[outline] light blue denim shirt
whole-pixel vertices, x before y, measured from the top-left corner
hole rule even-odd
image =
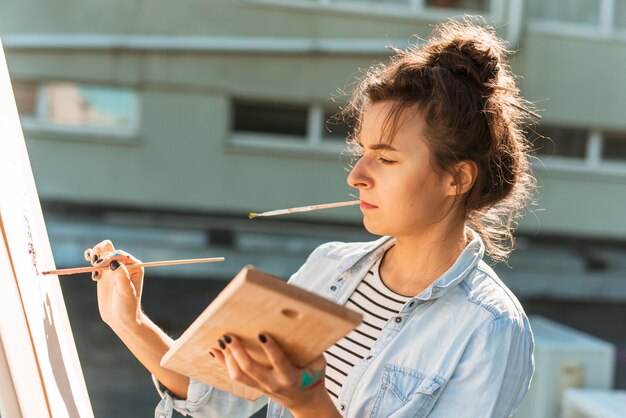
[[[534,342],[528,320],[518,300],[483,260],[484,244],[475,232],[468,229],[473,238],[451,268],[421,293],[408,301],[399,313],[388,321],[368,356],[356,364],[346,379],[339,400],[339,413],[348,418],[381,417],[405,418],[509,417],[514,413],[528,390],[534,368],[533,354]],[[339,304],[345,304],[355,288],[380,256],[395,243],[393,238],[385,237],[368,243],[327,243],[316,249],[301,268],[290,278],[289,283],[325,297]],[[158,384],[162,399],[156,410],[156,417],[171,417],[173,407],[184,415],[201,418],[218,417],[248,417],[268,402],[264,396],[254,403],[192,380],[186,400],[177,399]],[[270,400],[267,414],[269,418],[292,417],[288,410]]]

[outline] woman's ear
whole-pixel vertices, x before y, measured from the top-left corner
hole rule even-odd
[[[478,173],[478,169],[477,165],[474,161],[464,160],[455,164],[452,169],[452,174],[448,188],[448,195],[451,196],[461,195],[470,191],[476,180]]]

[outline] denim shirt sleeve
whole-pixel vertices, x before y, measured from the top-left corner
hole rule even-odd
[[[199,418],[227,417],[231,418],[248,417],[263,407],[269,400],[264,396],[254,402],[249,401],[191,379],[186,399],[181,399],[169,392],[153,375],[153,380],[158,391],[162,398],[155,411],[155,418],[170,418],[174,409],[183,415]],[[311,280],[305,280],[318,277],[320,267],[318,262],[323,259],[328,251],[335,247],[337,243],[327,243],[320,246],[310,254],[307,260],[296,273],[292,275],[289,281],[304,287],[311,284]],[[270,405],[270,410],[281,409],[279,405]],[[334,267],[334,263],[327,263],[329,268]]]
[[[155,418],[171,418],[174,409],[183,415],[198,418],[219,418],[224,417],[231,418],[244,418],[248,417],[263,407],[267,402],[267,398],[264,396],[253,402],[244,399],[191,379],[187,393],[187,399],[181,399],[177,397],[169,391],[152,375],[153,381],[162,399],[157,406],[155,412]]]
[[[533,355],[534,342],[528,323],[526,318],[523,325],[507,317],[500,317],[489,322],[476,332],[461,359],[458,365],[428,417],[433,418],[446,418],[458,416],[489,418],[499,418],[510,417],[521,403],[529,387],[534,368]]]

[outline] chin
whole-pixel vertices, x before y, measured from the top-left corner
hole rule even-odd
[[[366,230],[371,234],[381,236],[393,235],[391,232],[390,228],[373,222],[369,221],[364,217],[363,222],[363,224]]]

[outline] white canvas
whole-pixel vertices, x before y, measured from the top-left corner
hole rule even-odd
[[[0,214],[6,246],[10,257],[15,281],[20,297],[40,375],[50,413],[54,417],[93,417],[92,411],[57,276],[42,276],[41,272],[55,268],[47,235],[15,103],[3,51],[0,43]],[[11,336],[1,335],[4,347],[8,353],[7,344],[11,344]],[[15,386],[18,397],[25,388]],[[12,358],[7,356],[10,368]]]
[[[4,236],[0,230],[0,344],[2,348],[2,356],[0,356],[0,412],[6,417],[44,417],[51,416],[43,385],[40,376],[38,364],[15,277],[5,241]]]

